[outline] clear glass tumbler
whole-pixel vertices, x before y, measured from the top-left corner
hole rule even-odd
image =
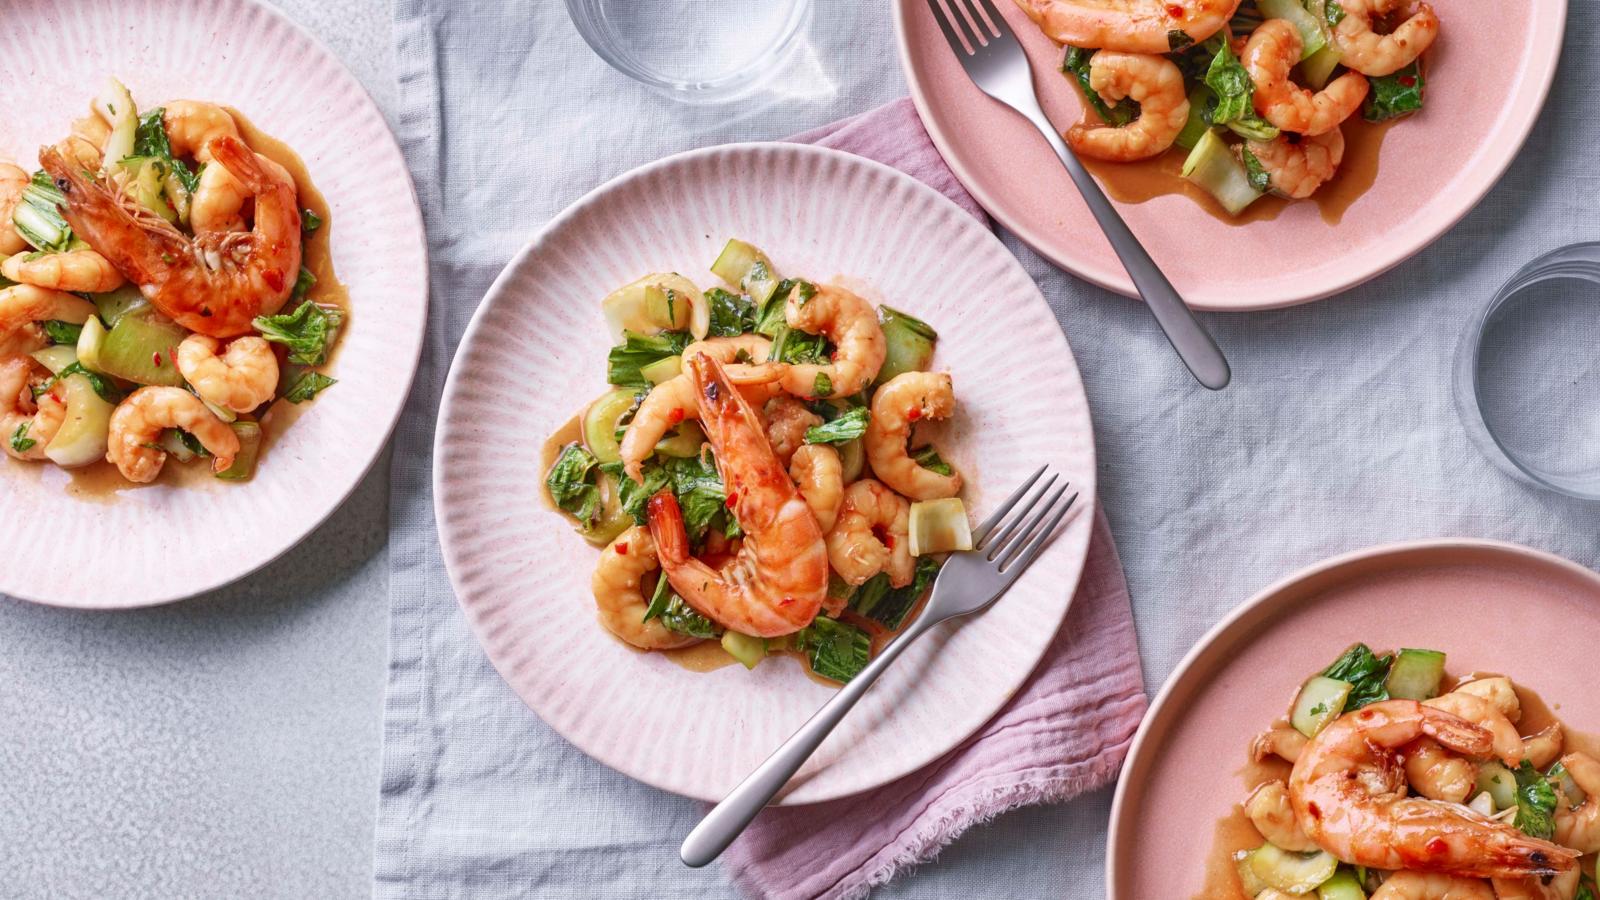
[[[1470,436],[1491,460],[1512,475],[1574,497],[1600,500],[1600,243],[1580,243],[1554,251],[1526,264],[1470,323],[1456,352],[1454,380],[1455,403]]]
[[[781,69],[803,33],[811,0],[564,0],[580,35],[605,62],[631,78],[677,99],[693,103],[721,102],[750,94]]]

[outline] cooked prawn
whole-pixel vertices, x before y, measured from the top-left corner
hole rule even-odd
[[[22,193],[29,186],[30,177],[26,171],[8,162],[0,161],[0,255],[8,256],[16,254],[28,249],[28,245],[15,228],[13,216],[16,205],[21,201]]]
[[[1564,733],[1560,722],[1551,724],[1532,735],[1523,737],[1523,755],[1534,767],[1542,771],[1550,767],[1562,754],[1564,743]]]
[[[1431,872],[1415,871],[1402,871],[1391,874],[1371,896],[1371,900],[1495,900],[1495,895],[1488,882],[1478,878],[1461,877]]]
[[[1494,755],[1511,767],[1517,767],[1523,759],[1523,742],[1514,725],[1493,704],[1479,696],[1454,691],[1422,702],[1427,706],[1443,710],[1475,724],[1491,735]]]
[[[1475,695],[1487,700],[1512,723],[1519,722],[1521,714],[1520,701],[1510,678],[1503,676],[1480,677],[1464,682],[1455,687],[1452,692]]]
[[[1125,126],[1076,124],[1065,133],[1066,142],[1080,155],[1114,161],[1131,161],[1149,158],[1163,153],[1173,144],[1189,116],[1189,105],[1181,72],[1173,62],[1160,56],[1101,50],[1090,59],[1090,86],[1109,104],[1128,97],[1141,104],[1138,117]]]
[[[51,148],[41,152],[41,162],[66,195],[64,214],[76,233],[110,260],[154,306],[189,330],[223,339],[251,332],[254,317],[276,313],[293,290],[301,260],[301,225],[294,184],[274,177],[238,139],[221,136],[208,145],[216,162],[239,178],[255,198],[253,231],[242,233],[205,233],[189,239],[167,222],[141,210],[104,182],[91,179]]]
[[[791,292],[785,307],[786,322],[790,327],[807,333],[824,335],[835,344],[832,360],[825,364],[795,364],[787,366],[782,381],[784,389],[797,397],[834,398],[852,395],[866,388],[876,377],[886,357],[886,342],[874,308],[868,301],[847,289],[833,285],[818,285],[815,293],[807,297],[796,291]]]
[[[50,373],[27,355],[15,355],[0,359],[0,449],[14,458],[25,460],[45,460],[45,449],[65,420],[65,403],[55,390],[47,391],[34,398],[33,388],[47,379]]]
[[[1303,44],[1299,31],[1286,19],[1268,19],[1252,33],[1241,55],[1241,62],[1254,83],[1253,103],[1256,111],[1271,124],[1283,130],[1310,136],[1322,134],[1338,128],[1343,121],[1359,109],[1370,88],[1367,78],[1356,71],[1347,72],[1329,83],[1320,91],[1313,93],[1289,80],[1291,70],[1300,60]]]
[[[1286,785],[1280,780],[1272,780],[1259,785],[1244,802],[1244,811],[1262,837],[1282,849],[1294,852],[1310,852],[1318,849],[1317,844],[1308,837],[1300,827],[1290,802]]]
[[[797,449],[789,465],[790,474],[825,535],[834,527],[844,496],[841,462],[837,450],[825,444],[806,444]]]
[[[1511,826],[1489,819],[1460,806],[1406,796],[1405,780],[1395,750],[1427,735],[1448,749],[1473,758],[1486,758],[1494,747],[1489,732],[1445,710],[1404,699],[1377,702],[1336,719],[1310,740],[1293,768],[1289,783],[1290,799],[1303,830],[1321,847],[1347,863],[1389,870],[1407,869],[1475,877],[1549,876],[1573,867],[1576,853],[1554,844],[1526,836]]]
[[[1240,0],[1017,0],[1018,4],[1046,35],[1063,44],[1149,54],[1164,54],[1172,51],[1174,34],[1180,32],[1194,43],[1203,42],[1221,30],[1240,5]]]
[[[1292,764],[1297,760],[1307,743],[1305,736],[1295,729],[1286,725],[1280,725],[1263,732],[1254,739],[1251,746],[1251,756],[1258,763],[1272,756],[1276,756]]]
[[[698,638],[669,630],[658,620],[644,621],[649,601],[642,583],[644,576],[658,567],[655,543],[648,528],[632,526],[620,534],[603,552],[591,579],[591,587],[601,624],[618,638],[633,646],[647,650],[673,649],[698,642]]]
[[[662,566],[676,592],[694,608],[725,627],[754,636],[773,637],[791,633],[812,622],[821,607],[829,582],[828,555],[817,520],[769,445],[758,417],[714,357],[698,354],[684,361],[696,393],[701,423],[713,448],[731,508],[745,535],[738,554],[717,569],[691,557],[680,508],[670,490],[657,493],[648,503],[649,522]]]
[[[240,447],[239,440],[233,428],[216,417],[198,397],[180,388],[159,386],[146,386],[134,391],[117,406],[110,418],[107,457],[130,482],[143,483],[153,481],[159,474],[168,454],[155,445],[164,429],[177,428],[191,433],[213,457],[212,470],[220,473],[231,467]]]
[[[1448,751],[1436,741],[1423,737],[1405,746],[1400,752],[1407,781],[1416,793],[1431,800],[1461,803],[1475,790],[1478,767],[1474,761]]]
[[[1249,141],[1246,146],[1269,175],[1271,189],[1276,193],[1294,199],[1302,199],[1310,196],[1323,184],[1333,178],[1343,157],[1345,142],[1341,131],[1337,128],[1320,135],[1306,137],[1286,132],[1269,141]]]
[[[1577,866],[1572,869],[1557,875],[1547,883],[1538,878],[1493,879],[1494,896],[1499,900],[1574,900],[1581,880],[1581,871]]]
[[[1432,7],[1426,2],[1417,3],[1415,12],[1387,34],[1378,34],[1373,27],[1374,19],[1394,13],[1404,8],[1409,0],[1347,0],[1341,4],[1345,14],[1332,33],[1333,43],[1341,53],[1341,63],[1363,75],[1376,77],[1391,74],[1409,65],[1421,56],[1438,36],[1440,23]]]
[[[221,341],[205,335],[191,334],[179,344],[174,358],[180,373],[200,397],[216,405],[238,412],[249,412],[273,397],[279,379],[279,368],[275,354],[266,340],[252,335],[231,339],[223,351]]]
[[[62,252],[33,253],[29,252],[17,253],[0,262],[0,275],[14,282],[63,291],[83,293],[103,293],[115,290],[126,282],[120,272],[101,254],[91,249],[81,249]]]
[[[45,346],[46,341],[43,330],[35,323],[54,320],[80,325],[97,312],[94,304],[80,297],[62,291],[20,284],[0,289],[0,354],[26,353]]]
[[[892,587],[900,587],[912,582],[915,563],[910,554],[909,527],[909,502],[878,481],[868,478],[852,483],[846,490],[833,527],[826,536],[829,561],[839,576],[852,585],[859,585],[880,572],[887,572]]]
[[[191,201],[190,224],[196,233],[243,231],[245,226],[241,209],[252,194],[225,166],[212,165],[216,161],[209,144],[215,139],[226,138],[242,141],[236,122],[226,110],[215,104],[200,101],[176,100],[164,106],[163,124],[174,156],[190,156],[204,165]]]
[[[781,394],[767,401],[763,409],[768,437],[774,451],[785,465],[789,465],[795,454],[803,445],[806,431],[823,423],[822,418],[807,408],[805,404],[791,395]]]
[[[1555,840],[1560,844],[1585,854],[1600,852],[1600,762],[1585,753],[1573,752],[1562,757],[1561,762],[1576,784],[1586,795],[1585,801],[1573,809],[1565,802],[1558,802],[1555,818]]]
[[[873,396],[869,422],[864,438],[864,448],[874,474],[889,488],[913,500],[926,500],[953,497],[959,492],[963,480],[958,472],[944,475],[922,466],[909,455],[908,448],[914,423],[924,420],[945,418],[953,412],[955,404],[951,376],[947,373],[907,372],[898,375],[880,387]]]

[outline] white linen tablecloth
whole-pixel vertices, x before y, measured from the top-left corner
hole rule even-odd
[[[771,94],[729,107],[689,107],[652,94],[607,67],[582,43],[559,2],[394,0],[398,101],[392,111],[426,211],[433,270],[433,325],[413,398],[397,437],[391,504],[392,626],[383,769],[376,850],[378,897],[648,897],[733,895],[719,870],[690,871],[677,862],[676,845],[701,812],[698,805],[633,782],[584,757],[531,714],[491,669],[451,595],[436,543],[428,475],[433,420],[450,353],[492,278],[542,224],[587,190],[618,173],[675,151],[727,141],[779,138],[884,103],[907,90],[895,56],[889,4],[818,0],[799,69]],[[1600,78],[1596,34],[1580,25],[1594,0],[1578,0],[1556,89],[1531,141],[1503,182],[1455,230],[1398,270],[1333,300],[1272,313],[1205,317],[1234,365],[1234,385],[1214,395],[1193,384],[1142,307],[1055,271],[1008,235],[1004,239],[1042,286],[1079,359],[1096,420],[1102,495],[1131,584],[1146,677],[1155,690],[1197,638],[1229,609],[1280,575],[1326,556],[1382,541],[1451,535],[1503,538],[1555,551],[1590,566],[1600,563],[1600,509],[1514,483],[1479,456],[1457,422],[1449,387],[1451,354],[1466,318],[1524,261],[1564,243],[1600,238],[1600,150],[1588,87]],[[1064,806],[1023,810],[967,835],[933,864],[879,892],[881,896],[971,896],[1101,896],[1107,791]]]

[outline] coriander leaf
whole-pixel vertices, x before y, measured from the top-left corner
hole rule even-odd
[[[802,304],[815,295],[817,289],[813,283],[798,279],[783,279],[777,286],[757,317],[755,331],[776,341],[780,329],[787,329],[786,318],[786,305],[789,297],[794,294]]]
[[[944,476],[952,476],[953,468],[943,460],[932,445],[926,445],[910,452],[911,457],[922,467]]]
[[[1389,669],[1393,661],[1393,655],[1376,656],[1364,643],[1358,643],[1343,654],[1321,674],[1326,677],[1352,684],[1352,690],[1346,701],[1344,711],[1349,712],[1369,704],[1389,699],[1385,683]]]
[[[717,638],[724,630],[714,622],[694,609],[676,593],[670,593],[665,607],[659,615],[662,624],[670,630],[699,638]]]
[[[813,335],[792,329],[785,325],[780,327],[774,336],[769,355],[770,360],[792,365],[801,364],[821,364],[830,361],[832,346],[823,335]]]
[[[819,676],[846,683],[865,667],[870,657],[871,640],[867,632],[856,626],[820,615],[809,625],[795,634],[792,645],[797,649],[807,653],[812,671]]]
[[[710,320],[708,335],[714,337],[737,336],[754,329],[756,325],[756,311],[754,303],[748,298],[715,287],[703,293],[709,308]]]
[[[323,225],[324,220],[312,210],[308,208],[302,211],[302,232],[308,234],[316,231]]]
[[[912,582],[901,588],[890,587],[887,574],[880,573],[867,581],[850,601],[850,609],[863,616],[872,619],[892,631],[900,627],[909,613],[924,596],[938,574],[940,565],[933,557],[918,557]]]
[[[58,320],[50,320],[42,323],[43,329],[53,344],[62,345],[76,345],[83,328],[82,324],[75,324]]]
[[[815,377],[813,383],[813,395],[819,397],[827,397],[833,393],[833,384],[830,377],[825,372],[818,372]]]
[[[661,615],[665,610],[672,595],[666,575],[663,570],[658,577],[657,583],[642,620],[646,622]]]
[[[1264,193],[1270,189],[1270,176],[1256,156],[1249,149],[1242,149],[1241,154],[1246,171],[1248,181],[1252,188],[1259,192]]]
[[[27,438],[27,433],[32,423],[31,419],[21,423],[9,438],[10,448],[19,455],[27,452],[37,445],[37,441]]]
[[[1218,40],[1213,39],[1217,48],[1203,79],[1205,83],[1217,96],[1217,105],[1211,115],[1212,124],[1225,125],[1233,121],[1254,117],[1253,99],[1254,85],[1249,74],[1232,52],[1226,33]]]
[[[609,383],[622,387],[646,389],[652,386],[651,382],[641,374],[641,369],[649,364],[680,354],[691,341],[691,335],[686,331],[667,331],[654,335],[645,335],[629,331],[624,331],[624,342],[611,348],[607,358],[608,369],[607,378]]]
[[[1139,104],[1127,98],[1117,102],[1115,106],[1109,106],[1091,85],[1090,67],[1093,51],[1076,47],[1069,47],[1063,59],[1061,72],[1073,77],[1088,104],[1106,124],[1116,126],[1126,125],[1138,117],[1140,110]]]
[[[600,496],[598,488],[592,483],[592,473],[598,463],[595,457],[575,442],[566,446],[546,475],[545,484],[554,503],[561,509],[570,514],[585,526],[592,524],[600,508]]]
[[[1523,760],[1515,771],[1517,811],[1513,825],[1531,837],[1548,840],[1554,836],[1554,815],[1557,801],[1555,788],[1546,777],[1537,771],[1528,760]]]
[[[302,266],[297,277],[288,302],[297,302],[304,299],[317,280],[316,276],[309,268]]]
[[[698,543],[712,524],[713,519],[727,508],[727,498],[724,483],[715,465],[711,451],[707,450],[695,457],[669,459],[665,464],[673,492],[678,500],[686,530],[692,543]]]
[[[1363,117],[1370,122],[1380,122],[1408,115],[1420,110],[1424,105],[1425,78],[1419,61],[1413,61],[1410,65],[1389,75],[1368,78],[1371,90],[1363,106]]]
[[[164,124],[164,108],[157,107],[139,117],[135,137],[133,156],[145,156],[158,158],[168,163],[184,189],[192,193],[198,188],[199,172],[192,171],[181,161],[174,158]]]
[[[253,327],[268,341],[284,344],[290,348],[288,361],[314,367],[324,363],[343,317],[342,311],[335,307],[325,307],[307,299],[291,313],[257,317],[252,322]]]
[[[666,469],[653,463],[646,463],[641,470],[642,484],[635,481],[625,473],[621,462],[601,463],[599,469],[612,476],[616,483],[618,492],[618,503],[622,510],[632,516],[636,524],[643,525],[648,524],[647,505],[650,497],[668,486],[670,479]]]
[[[311,400],[321,391],[337,383],[336,379],[314,371],[306,371],[299,376],[290,388],[284,395],[284,399],[292,403],[297,404]]]
[[[870,413],[866,406],[854,407],[821,425],[808,428],[804,436],[805,443],[814,444],[822,443],[837,444],[845,443],[863,436],[869,423]]]
[[[1194,38],[1186,32],[1178,29],[1168,31],[1167,35],[1169,48],[1169,52],[1177,52],[1185,49],[1195,43]]]

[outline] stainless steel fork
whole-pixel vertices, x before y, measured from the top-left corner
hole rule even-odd
[[[927,602],[919,616],[773,754],[726,797],[688,835],[679,851],[684,864],[699,868],[716,858],[794,775],[881,674],[908,645],[943,621],[984,610],[1009,588],[1038,555],[1079,495],[1075,492],[1063,499],[1070,485],[1052,474],[1034,491],[1048,467],[1041,467],[973,533],[974,550],[951,555],[941,567]]]
[[[1107,199],[1099,185],[1077,159],[1042,110],[1034,90],[1031,67],[1021,45],[991,0],[926,0],[960,64],[980,90],[1026,117],[1044,136],[1069,173],[1137,289],[1182,361],[1201,384],[1216,391],[1226,386],[1232,377],[1229,366],[1220,349]]]

